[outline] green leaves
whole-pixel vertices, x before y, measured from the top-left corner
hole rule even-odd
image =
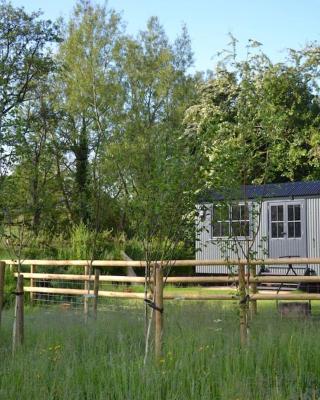
[[[50,46],[60,41],[58,26],[48,21],[43,21],[39,20],[40,13],[27,14],[23,8],[15,8],[4,1],[1,1],[0,6],[0,74],[1,78],[0,85],[0,117],[2,118],[17,106],[27,99],[27,95],[30,91],[40,80],[46,77],[53,67],[53,62],[50,56]]]
[[[186,130],[185,134],[190,138],[203,158],[202,166],[208,178],[207,186],[229,186],[231,181],[238,185],[242,183],[308,179],[318,175],[312,144],[310,137],[319,126],[319,104],[316,89],[311,78],[309,65],[302,66],[296,64],[296,57],[286,64],[271,64],[268,58],[258,49],[258,54],[254,49],[259,48],[261,44],[251,40],[249,44],[248,59],[239,63],[236,58],[236,42],[231,42],[233,58],[223,58],[216,71],[215,75],[200,87],[198,103],[187,110],[185,117]]]
[[[132,234],[144,241],[146,254],[149,259],[156,255],[165,258],[183,236],[187,229],[186,216],[195,206],[190,200],[191,187],[195,178],[194,169],[191,174],[192,159],[188,160],[187,148],[184,141],[179,139],[182,132],[181,124],[185,109],[192,99],[194,91],[194,80],[185,73],[192,58],[189,46],[189,40],[185,29],[174,44],[170,44],[157,18],[151,18],[147,24],[147,28],[135,38],[127,38],[124,42],[120,71],[124,97],[122,118],[118,122],[114,132],[112,143],[106,147],[106,157],[109,167],[116,166],[115,185],[119,190],[119,197]]]

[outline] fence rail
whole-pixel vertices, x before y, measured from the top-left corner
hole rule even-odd
[[[88,285],[96,279],[94,274],[88,274],[88,265],[98,269],[124,267],[132,267],[145,268],[147,264],[145,261],[101,260],[90,261],[86,260],[24,260],[19,263],[25,266],[30,266],[30,272],[23,272],[24,279],[28,279],[30,283],[24,290],[29,293],[33,300],[33,293],[59,295],[69,295],[91,297],[95,294]],[[299,275],[283,276],[278,275],[256,276],[250,273],[248,268],[246,279],[247,284],[254,285],[258,283],[270,284],[295,283],[320,283],[320,276],[303,276]],[[171,276],[164,278],[165,282],[173,284],[199,284],[203,283],[222,284],[239,284],[239,273],[225,276]],[[248,264],[248,260],[169,260],[161,262],[157,261],[149,262],[148,266],[160,266],[193,267],[197,265],[239,265],[239,270]],[[265,300],[320,300],[320,293],[263,294],[256,290],[250,293],[250,301]],[[188,294],[177,295],[164,292],[164,300],[232,300],[239,299],[239,294]],[[249,266],[264,265],[283,265],[320,264],[320,258],[283,258],[279,259],[251,260]],[[99,274],[99,283],[106,283],[143,284],[146,278],[142,277],[115,275],[105,275]],[[146,297],[144,293],[98,290],[98,296],[112,298],[142,299]],[[35,272],[36,267],[73,266],[82,268],[84,273],[80,274]],[[60,287],[60,288],[37,286],[37,280],[48,281],[76,282],[85,285],[81,288]],[[13,266],[19,264],[18,260],[4,260],[5,263]],[[15,273],[16,278],[19,273]]]
[[[171,260],[153,261],[149,262],[143,261],[109,260],[92,260],[94,261],[86,260],[20,260],[1,260],[7,264],[16,265],[20,264],[23,265],[48,266],[75,266],[82,267],[90,265],[93,267],[105,268],[124,267],[128,267],[145,268],[147,265],[152,266],[158,265],[180,267],[194,267],[200,265],[210,266],[221,265],[231,266],[242,265],[290,265],[288,264],[296,265],[305,264],[309,265],[320,264],[320,258],[284,258],[272,259],[267,259],[249,260],[243,259],[216,260]]]
[[[306,276],[298,275],[290,276],[271,275],[267,276],[263,276],[249,277],[249,283],[298,283],[302,282],[309,283],[320,283],[320,276]],[[168,283],[227,283],[231,284],[239,281],[238,275],[232,276],[208,276],[202,277],[198,276],[194,277],[189,277],[180,276],[164,278],[164,281]],[[63,274],[37,273],[23,273],[25,279],[57,280],[76,281],[94,281],[94,275]],[[123,283],[144,283],[146,278],[142,277],[120,276],[109,275],[100,275],[99,279],[100,282]],[[14,273],[15,277],[17,277],[19,273]],[[153,280],[151,277],[151,283]]]

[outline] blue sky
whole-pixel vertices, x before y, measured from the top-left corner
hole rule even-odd
[[[195,0],[108,0],[108,6],[122,12],[123,18],[127,23],[127,31],[133,34],[144,28],[146,21],[150,16],[157,15],[164,26],[169,37],[173,39],[177,36],[183,23],[187,25],[192,41],[196,70],[203,70],[212,69],[215,63],[215,54],[225,48],[228,41],[228,32],[232,33],[240,42],[239,55],[244,57],[246,44],[248,39],[255,39],[263,43],[265,52],[274,61],[284,60],[286,48],[301,48],[306,42],[315,40],[320,41],[320,0]],[[73,0],[11,0],[14,5],[24,6],[28,11],[42,9],[46,18],[54,19],[60,16],[68,18],[75,3]]]

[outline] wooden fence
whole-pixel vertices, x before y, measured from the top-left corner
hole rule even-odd
[[[32,302],[35,294],[70,295],[83,296],[85,316],[88,311],[88,298],[93,296],[94,302],[93,309],[96,316],[98,297],[137,299],[146,301],[152,308],[155,315],[155,353],[158,358],[161,353],[161,346],[163,326],[163,300],[239,300],[240,342],[244,345],[247,341],[248,313],[250,307],[253,314],[257,312],[257,301],[264,300],[320,300],[320,293],[258,293],[257,284],[266,283],[320,283],[320,276],[302,276],[294,275],[278,276],[256,276],[256,265],[305,265],[320,264],[320,258],[280,258],[282,259],[247,260],[193,260],[155,261],[148,263],[144,261],[129,261],[95,260],[91,262],[84,260],[24,260],[20,262],[16,260],[0,260],[0,323],[4,286],[4,268],[9,265],[11,270],[21,265],[23,272],[15,272],[18,282],[16,293],[16,309],[20,311],[24,292],[29,292]],[[146,293],[101,290],[100,286],[103,282],[120,283],[145,283],[145,277],[115,276],[100,274],[101,270],[119,267],[145,268],[148,266],[152,272],[149,282],[153,289]],[[182,283],[195,284],[209,283],[216,284],[236,284],[238,289],[235,294],[188,294],[179,295],[164,291],[164,282],[174,284]],[[174,276],[163,277],[168,267],[194,267],[200,264],[212,266],[221,265],[238,266],[237,274],[226,276]],[[40,287],[35,284],[36,280],[53,281],[70,281],[82,283],[84,288],[50,287]],[[37,272],[38,267],[69,267],[67,266],[79,267],[79,274]],[[23,278],[28,280],[30,286],[23,286]],[[90,281],[94,282],[94,288],[90,288]],[[29,268],[29,272],[25,272],[25,268]]]
[[[43,287],[35,287],[34,280],[55,281],[75,281],[87,283],[96,279],[94,274],[88,275],[88,268],[89,262],[85,260],[24,260],[19,264],[30,267],[30,272],[23,272],[24,278],[29,280],[30,285],[24,287],[24,292],[35,293],[41,293],[65,295],[94,295],[94,291],[87,285],[82,289]],[[198,265],[222,265],[239,266],[237,275],[215,276],[171,276],[164,278],[166,283],[177,284],[197,284],[208,283],[229,285],[233,283],[239,285],[239,271],[248,264],[248,260],[239,260],[185,260],[165,261],[148,263],[152,267],[159,265],[164,267],[194,267]],[[244,270],[246,284],[250,284],[253,289],[256,284],[281,283],[320,283],[320,276],[303,276],[299,275],[273,276],[256,276],[248,267],[247,274]],[[296,293],[260,294],[256,289],[250,295],[250,300],[320,300],[320,293]],[[250,260],[250,268],[259,265],[303,265],[320,264],[320,258],[282,258],[280,259]],[[211,294],[187,294],[180,296],[166,294],[162,297],[166,300],[178,299],[185,300],[235,300],[241,295]],[[145,261],[95,260],[90,265],[95,269],[108,269],[118,267],[124,267],[145,268],[147,264]],[[122,283],[144,283],[144,277],[104,275],[99,275],[99,282]],[[55,273],[42,273],[35,272],[38,266],[45,267],[73,266],[83,270],[83,274]],[[140,293],[98,290],[98,296],[105,297],[136,299],[144,299],[145,295]],[[14,266],[20,263],[16,260],[2,260],[8,265]]]

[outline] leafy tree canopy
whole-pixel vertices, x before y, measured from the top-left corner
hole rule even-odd
[[[248,46],[248,58],[244,61],[237,61],[236,57],[223,58],[212,77],[199,86],[199,100],[187,110],[185,118],[186,135],[202,157],[202,171],[209,185],[219,187],[234,184],[257,182],[277,182],[289,180],[319,179],[320,173],[317,154],[319,147],[318,135],[319,127],[319,98],[315,83],[315,75],[311,73],[310,59],[302,64],[292,54],[286,64],[280,63],[274,65],[260,49],[260,45],[251,42]]]

